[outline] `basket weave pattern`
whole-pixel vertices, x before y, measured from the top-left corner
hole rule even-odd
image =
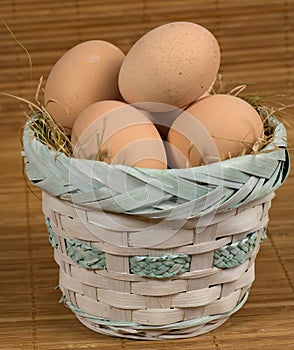
[[[25,128],[23,154],[27,174],[30,180],[43,191],[43,210],[51,236],[51,243],[55,248],[55,259],[60,268],[60,287],[65,303],[87,327],[103,334],[139,339],[163,339],[192,337],[209,331],[219,326],[224,322],[245,303],[254,277],[254,262],[268,222],[268,211],[275,191],[287,177],[289,166],[285,127],[273,117],[269,120],[274,133],[273,141],[260,154],[244,156],[216,163],[189,169],[158,170],[133,168],[120,165],[108,165],[102,162],[70,158],[49,149],[36,139],[29,127]]]
[[[106,214],[95,210],[85,210],[44,193],[43,198],[43,209],[50,222],[57,239],[57,248],[55,252],[55,258],[60,267],[60,287],[69,305],[82,321],[90,327],[107,334],[137,337],[166,339],[200,334],[220,325],[234,312],[243,301],[254,279],[254,261],[259,248],[259,240],[268,221],[268,210],[272,196],[225,214],[216,214],[212,223],[206,227],[197,227],[199,220],[189,219],[181,229],[171,230],[171,222],[163,221],[169,227],[161,233],[159,242],[159,233],[154,224],[143,219],[137,221],[130,231],[119,231],[111,227],[101,227],[101,218]],[[130,259],[135,256],[164,256],[171,254],[185,254],[191,256],[190,271],[181,273],[174,277],[157,280],[139,276],[130,272]],[[249,259],[238,266],[228,269],[220,269],[213,266],[214,251],[231,242],[238,242],[254,230],[258,232],[255,246]],[[66,240],[74,238],[105,253],[105,268],[85,269],[69,257]],[[122,214],[107,213],[117,225]],[[147,233],[151,243],[157,241],[156,245],[146,244],[144,237]],[[118,320],[125,323],[116,326]],[[170,325],[167,329],[160,327]],[[207,317],[212,319],[207,323]]]

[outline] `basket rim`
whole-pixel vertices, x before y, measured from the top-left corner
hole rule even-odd
[[[113,212],[137,215],[149,218],[184,219],[202,216],[218,209],[225,210],[238,207],[244,203],[263,197],[275,191],[285,180],[289,174],[290,164],[289,155],[287,149],[287,135],[285,127],[276,117],[272,116],[269,121],[273,129],[273,140],[259,154],[250,154],[191,168],[163,170],[159,169],[139,168],[118,164],[109,164],[99,161],[67,157],[64,153],[51,150],[34,136],[28,124],[24,127],[22,155],[25,163],[25,171],[32,184],[52,195],[81,206]]]

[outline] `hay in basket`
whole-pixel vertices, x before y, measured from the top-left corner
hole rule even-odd
[[[109,165],[104,162],[72,158],[45,145],[37,138],[29,123],[25,126],[23,136],[23,152],[26,174],[33,184],[43,190],[43,209],[51,243],[54,248],[55,259],[60,268],[60,287],[64,302],[84,325],[98,333],[134,339],[171,339],[191,337],[207,332],[221,325],[245,303],[254,279],[254,263],[261,241],[265,238],[268,221],[268,212],[274,193],[286,178],[289,170],[289,156],[287,150],[286,131],[282,123],[270,114],[266,122],[272,133],[271,141],[259,152],[193,168],[160,170],[134,168],[123,165]]]

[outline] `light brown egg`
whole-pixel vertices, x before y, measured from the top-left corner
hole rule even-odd
[[[253,107],[248,103],[240,98],[234,96],[223,94],[216,94],[201,99],[190,106],[180,115],[177,118],[172,125],[167,138],[168,143],[168,151],[169,165],[175,168],[195,167],[203,163],[205,164],[220,160],[226,159],[250,152],[257,139],[263,137],[263,123],[259,115]]]
[[[48,77],[45,88],[45,107],[57,123],[61,124],[66,129],[71,129],[75,119],[82,110],[91,104],[98,101],[109,99],[120,99],[121,97],[118,88],[118,75],[120,67],[125,56],[121,50],[109,42],[98,40],[91,40],[79,44],[67,51],[56,63],[53,67]]]
[[[157,129],[163,141],[165,141],[170,127],[177,116],[184,110],[173,106],[161,103],[149,102],[145,102],[141,103],[132,104],[148,117]],[[150,112],[155,111],[157,112]]]
[[[145,102],[158,102],[182,108],[194,101],[206,91],[208,90],[214,80],[219,68],[220,62],[220,50],[216,39],[207,29],[197,24],[188,22],[173,22],[158,27],[152,30],[139,39],[132,47],[126,56],[119,73],[119,88],[122,95],[125,100],[130,103]]]
[[[74,124],[72,131],[72,142],[74,146],[73,156],[78,158],[93,159],[100,160],[110,164],[122,164],[135,167],[162,169],[167,169],[167,164],[166,155],[163,143],[158,132],[152,122],[142,112],[130,105],[119,101],[108,100],[98,102],[91,105],[81,112]]]

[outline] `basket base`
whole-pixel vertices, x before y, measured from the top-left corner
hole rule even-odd
[[[128,328],[116,327],[110,326],[112,327],[103,326],[92,322],[88,319],[82,316],[76,314],[76,316],[81,323],[88,328],[96,332],[104,335],[125,338],[136,340],[165,340],[189,338],[198,336],[209,332],[219,327],[227,321],[230,317],[226,317],[222,319],[201,325],[175,331],[163,330],[152,330],[148,331],[144,330],[137,330]]]
[[[167,340],[189,338],[198,336],[211,331],[220,326],[228,320],[230,316],[239,311],[246,302],[250,292],[249,288],[244,294],[242,299],[230,312],[203,317],[198,318],[193,320],[163,325],[164,326],[151,326],[140,324],[117,321],[111,321],[97,317],[84,312],[67,301],[64,302],[73,312],[81,323],[89,329],[101,334],[116,337],[126,338],[138,340]]]

